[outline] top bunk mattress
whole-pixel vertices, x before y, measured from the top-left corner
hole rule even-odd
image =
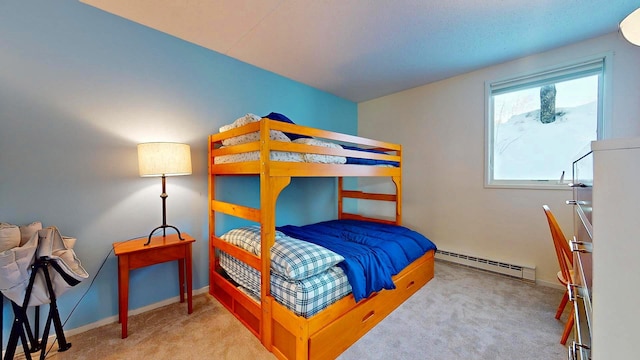
[[[352,165],[361,165],[398,168],[400,166],[399,145],[394,149],[382,150],[374,147],[380,144],[389,144],[354,136],[336,133],[298,126],[282,114],[272,113],[263,118],[251,114],[247,114],[232,123],[221,127],[219,134],[211,136],[212,164],[217,165],[253,162],[258,162],[261,156],[260,149],[260,121],[265,118],[274,122],[269,128],[284,128],[280,129],[270,129],[268,141],[270,150],[269,161],[279,162]],[[360,140],[365,140],[370,144],[359,144]],[[304,131],[313,135],[302,134]],[[350,144],[348,140],[355,141]]]

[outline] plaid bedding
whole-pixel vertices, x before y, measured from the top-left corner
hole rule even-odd
[[[289,309],[299,316],[310,317],[314,315],[351,292],[351,287],[343,270],[336,265],[316,275],[300,280],[288,280],[275,272],[271,271],[271,293],[275,300]],[[260,298],[260,273],[256,270],[220,250],[220,265],[234,281],[247,290],[254,297]]]
[[[271,249],[271,262],[272,270],[286,278],[292,280],[301,280],[325,271],[329,268],[344,260],[343,257],[321,246],[308,242],[288,237],[276,230],[275,235],[275,242]],[[260,233],[260,226],[253,225],[244,227],[233,229],[225,233],[220,238],[260,257],[261,246]]]

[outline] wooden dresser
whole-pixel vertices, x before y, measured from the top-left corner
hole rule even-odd
[[[592,210],[593,170],[593,153],[591,151],[573,163],[573,180],[570,185],[573,189],[573,199],[566,202],[574,207],[574,235],[570,242],[570,247],[573,254],[574,278],[573,283],[568,285],[569,296],[574,306],[575,321],[574,326],[574,340],[569,344],[568,358],[583,360],[590,359],[592,344],[592,331],[593,327],[592,314],[592,264],[593,242]]]

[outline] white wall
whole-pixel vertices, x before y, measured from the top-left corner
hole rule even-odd
[[[548,227],[540,205],[548,204],[556,215],[567,236],[572,235],[572,210],[563,203],[572,196],[570,190],[487,189],[483,187],[485,132],[484,81],[492,81],[560,64],[587,56],[613,51],[612,104],[610,137],[640,136],[640,72],[638,68],[640,48],[630,45],[616,32],[605,36],[440,81],[359,104],[359,135],[404,144],[403,211],[404,224],[417,229],[433,240],[440,249],[528,266],[536,266],[538,281],[557,285],[556,274],[558,267]]]

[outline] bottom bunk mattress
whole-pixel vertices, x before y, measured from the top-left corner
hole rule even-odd
[[[299,316],[310,317],[350,293],[357,302],[382,289],[394,289],[395,285],[392,278],[415,260],[437,247],[430,240],[421,234],[401,226],[354,220],[334,220],[300,227],[294,226],[278,227],[275,233],[275,242],[271,250],[271,294],[276,300]],[[260,272],[225,253],[219,252],[220,265],[241,288],[255,299],[260,297]],[[261,252],[260,226],[250,226],[229,231],[219,238],[258,256]]]
[[[310,317],[316,314],[325,308],[351,293],[351,287],[343,270],[337,266],[331,266],[329,269],[309,277],[298,280],[289,279],[272,271],[271,276],[271,294],[275,300],[299,316]],[[257,270],[229,255],[220,250],[219,257],[220,265],[227,275],[239,285],[239,289],[258,302],[260,297],[260,274]]]

